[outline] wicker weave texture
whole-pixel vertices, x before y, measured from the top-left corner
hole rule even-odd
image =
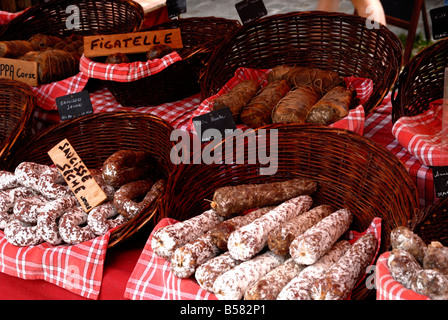
[[[447,231],[448,225],[448,198],[441,198],[434,204],[425,208],[411,220],[410,227],[415,233],[419,235],[426,244],[429,244],[433,241],[440,241],[444,246],[448,246],[448,235]]]
[[[148,31],[168,29],[180,29],[182,38],[183,48],[177,51],[183,59],[158,73],[136,81],[128,82],[103,81],[120,104],[127,107],[133,107],[156,106],[168,102],[176,101],[200,92],[199,80],[213,49],[223,37],[236,28],[240,26],[238,21],[221,18],[211,17],[200,17],[196,18],[190,18],[171,20],[162,24],[145,28],[139,31]]]
[[[33,92],[29,86],[21,82],[12,80],[2,79],[0,81],[0,166],[3,166],[10,161],[20,144],[24,142],[31,134],[31,125],[33,112],[36,105],[36,98]]]
[[[123,0],[51,0],[48,2],[44,2],[31,7],[22,14],[12,20],[1,30],[0,40],[27,40],[32,36],[40,33],[61,36],[67,36],[73,34],[89,35],[96,34],[107,34],[131,32],[138,30],[141,26],[144,18],[144,11],[140,4],[133,1]],[[79,25],[73,26],[70,23],[78,21],[77,17],[79,17]]]
[[[170,140],[172,127],[160,118],[148,114],[120,112],[94,114],[67,121],[49,128],[34,137],[18,151],[6,169],[12,172],[17,165],[24,161],[29,161],[44,164],[51,165],[52,161],[47,152],[66,137],[87,167],[100,169],[104,161],[115,152],[122,149],[140,150],[149,152],[158,162],[161,176],[167,179],[173,169],[173,165],[170,159],[170,152],[174,144]],[[157,219],[157,202],[155,204],[117,229],[112,232],[109,246],[113,246],[132,235],[153,219]]]
[[[387,249],[391,230],[397,226],[406,224],[410,219],[411,213],[419,211],[417,192],[412,180],[401,163],[386,149],[370,140],[345,130],[307,125],[289,124],[285,125],[272,125],[256,129],[257,134],[264,129],[276,129],[278,136],[277,141],[272,141],[278,149],[278,169],[275,175],[260,175],[259,169],[264,166],[259,162],[250,165],[248,161],[252,152],[259,152],[260,144],[256,151],[248,139],[240,139],[226,140],[220,149],[218,144],[215,150],[224,150],[227,143],[235,143],[233,151],[240,150],[238,146],[243,146],[245,164],[228,164],[228,155],[222,154],[222,164],[184,164],[174,171],[168,182],[166,196],[162,199],[160,216],[183,220],[196,215],[209,208],[215,190],[221,186],[279,181],[295,177],[310,177],[318,181],[318,190],[312,195],[315,205],[328,204],[336,208],[348,208],[354,213],[354,221],[350,230],[363,231],[368,227],[374,217],[382,217],[382,234],[381,253]],[[352,296],[356,299],[363,299],[372,294],[363,283]],[[270,135],[276,132],[269,130],[265,145],[261,144],[261,149],[268,154],[272,148]]]
[[[392,92],[392,121],[395,122],[401,117],[406,116],[414,116],[422,113],[428,110],[430,102],[443,98],[444,73],[447,66],[448,68],[448,39],[443,39],[424,49],[410,60],[403,69],[394,85]]]
[[[201,91],[204,99],[214,94],[234,75],[234,71],[239,67],[256,68],[260,69],[271,68],[282,64],[314,67],[336,71],[342,76],[352,76],[369,78],[373,81],[374,87],[372,95],[364,106],[366,114],[370,113],[383,99],[397,78],[402,62],[402,46],[398,38],[390,30],[383,26],[376,29],[370,29],[366,27],[366,20],[361,17],[339,13],[313,11],[311,12],[297,12],[268,16],[245,25],[236,30],[223,41],[214,51],[201,83]]]

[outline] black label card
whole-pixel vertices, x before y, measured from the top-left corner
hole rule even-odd
[[[448,166],[433,166],[432,169],[434,184],[436,195],[439,199],[440,198],[448,197]]]
[[[55,98],[57,107],[58,108],[61,121],[67,120],[93,113],[93,109],[88,91],[84,89],[84,91],[77,93],[71,94],[64,96],[59,97]]]
[[[170,18],[176,17],[183,13],[187,12],[187,7],[186,0],[167,0],[166,3],[167,11],[169,19]]]
[[[235,4],[235,7],[243,24],[246,24],[268,14],[265,6],[262,0],[244,0]]]
[[[442,6],[444,7],[435,8],[431,10],[430,9],[430,14],[432,22],[432,28],[433,38],[436,40],[443,38],[448,37],[448,6]]]
[[[221,135],[222,139],[224,139],[227,132],[236,130],[236,125],[232,113],[230,109],[226,107],[215,111],[210,112],[206,114],[199,116],[193,118],[193,123],[195,127],[196,131],[202,142],[207,142],[215,139],[212,131],[207,132],[207,129],[215,129],[219,131]]]

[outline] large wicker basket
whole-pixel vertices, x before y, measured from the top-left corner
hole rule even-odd
[[[414,116],[422,113],[428,110],[431,102],[443,98],[444,73],[447,66],[448,68],[448,38],[439,41],[424,49],[412,58],[403,69],[398,78],[392,90],[392,121],[395,122],[400,118],[404,116]]]
[[[426,244],[430,244],[432,240],[441,242],[444,246],[448,246],[448,236],[447,232],[448,222],[448,198],[441,198],[436,203],[425,208],[411,220],[409,226],[415,233],[419,235]]]
[[[68,36],[72,34],[88,35],[95,34],[108,34],[128,32],[132,32],[139,29],[143,23],[144,15],[144,11],[140,4],[133,1],[125,0],[51,0],[33,6],[28,9],[22,14],[12,20],[1,30],[0,37],[1,40],[27,40],[32,36],[40,33],[58,36]],[[75,26],[70,25],[72,15],[79,12],[79,25]],[[73,11],[68,7],[72,5]]]
[[[243,142],[237,138],[225,140],[224,145],[236,142],[234,151],[240,146],[244,147],[245,164],[227,164],[226,156],[222,156],[222,164],[184,164],[174,171],[168,183],[166,196],[162,199],[160,217],[169,217],[181,221],[198,214],[209,208],[215,190],[221,186],[284,180],[293,177],[310,177],[318,181],[318,190],[312,195],[315,204],[329,204],[336,208],[348,207],[353,213],[355,218],[351,230],[364,231],[376,216],[382,218],[382,238],[380,251],[384,252],[388,246],[390,233],[394,227],[406,224],[414,212],[418,210],[418,200],[416,188],[404,167],[391,153],[381,146],[366,138],[345,130],[319,126],[291,124],[285,125],[272,125],[255,130],[255,136],[266,128],[278,130],[278,142],[270,142],[270,135],[275,131],[269,130],[266,146],[259,144],[256,151],[247,139]],[[275,175],[260,175],[259,170],[263,166],[259,160],[254,164],[248,164],[249,155],[253,152],[258,153],[261,147],[268,155],[274,145],[278,150],[278,169]],[[352,294],[353,299],[364,299],[373,294],[372,290],[361,284]],[[219,144],[214,150],[219,150]]]
[[[149,152],[157,161],[161,176],[167,179],[173,169],[173,165],[170,159],[170,152],[173,147],[170,137],[172,127],[160,118],[147,114],[131,112],[112,112],[108,113],[97,113],[70,120],[51,127],[40,133],[27,143],[21,147],[6,169],[12,171],[19,164],[24,161],[29,161],[44,164],[51,165],[52,161],[47,152],[66,137],[88,168],[101,168],[104,161],[113,153],[121,149],[142,150]],[[135,217],[113,231],[108,246],[112,247],[135,233],[148,223],[158,219],[157,214],[158,202],[154,204],[139,215]]]
[[[200,17],[194,18],[175,19],[158,25],[145,28],[139,31],[148,31],[168,29],[180,29],[182,38],[183,48],[178,51],[182,59],[163,70],[153,75],[131,82],[104,81],[106,86],[121,105],[128,107],[156,106],[168,102],[176,101],[200,92],[199,80],[213,49],[221,40],[225,36],[240,25],[239,21],[213,17]]]
[[[238,67],[246,67],[260,69],[270,68],[284,64],[316,67],[336,71],[342,76],[352,76],[370,78],[373,82],[374,88],[369,100],[363,105],[366,114],[370,113],[383,99],[397,78],[402,62],[402,46],[397,36],[384,26],[374,29],[370,29],[366,27],[367,22],[365,18],[346,14],[314,11],[312,12],[295,12],[268,16],[247,24],[236,30],[214,51],[201,82],[201,92],[204,99],[214,94],[231,78]]]
[[[33,112],[36,105],[36,98],[33,92],[29,86],[21,82],[12,80],[0,79],[0,113],[1,117],[0,132],[0,166],[3,167],[14,155],[17,149],[31,134],[31,125]]]

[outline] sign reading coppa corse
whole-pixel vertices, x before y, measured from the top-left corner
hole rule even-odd
[[[164,29],[166,30],[161,30],[109,35],[104,35],[84,36],[84,55],[87,57],[107,56],[116,53],[137,53],[146,52],[153,46],[161,44],[165,44],[174,49],[183,47],[180,29]]]

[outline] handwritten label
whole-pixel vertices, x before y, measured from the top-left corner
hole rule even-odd
[[[55,98],[56,103],[60,116],[61,121],[67,120],[93,113],[93,109],[88,90],[85,90],[78,93],[71,94]]]
[[[220,132],[222,137],[225,137],[226,133],[230,130],[233,132],[236,128],[236,126],[231,110],[227,107],[214,111],[210,112],[206,114],[199,116],[193,118],[193,122],[196,131],[202,142],[207,142],[212,140],[213,135],[207,133],[207,129],[216,129]]]
[[[430,10],[430,15],[432,24],[432,28],[433,38],[436,40],[448,37],[448,6],[442,6],[444,7],[435,8]]]
[[[432,167],[432,169],[434,184],[436,195],[436,197],[441,198],[443,198],[448,197],[448,166],[434,166],[436,167]]]
[[[168,16],[168,18],[171,18],[176,17],[183,13],[187,12],[187,7],[186,0],[168,0],[166,1],[166,5]]]
[[[51,149],[48,153],[53,162],[62,174],[65,180],[72,191],[85,211],[88,212],[92,209],[106,200],[107,196],[95,180],[88,169],[80,158],[67,139],[65,139]]]
[[[106,35],[84,36],[84,55],[88,57],[107,56],[116,53],[138,53],[147,52],[152,47],[159,44],[165,44],[174,49],[183,47],[180,29],[166,29],[162,30],[120,34]]]
[[[268,14],[265,6],[262,0],[244,0],[235,4],[235,7],[241,20],[244,25]]]
[[[13,59],[4,58],[0,58],[0,79],[9,79],[23,82],[31,86],[38,86],[38,63],[33,61],[28,61]]]

